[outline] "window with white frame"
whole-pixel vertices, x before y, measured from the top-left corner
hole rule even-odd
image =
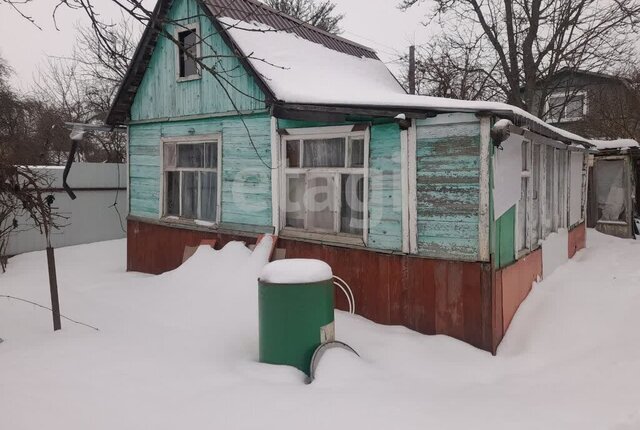
[[[168,141],[163,141],[163,198],[164,206],[163,215],[167,217],[172,216],[187,219],[216,222],[218,213],[219,165],[219,138],[209,138]]]
[[[559,122],[581,120],[587,113],[587,108],[586,91],[575,91],[569,90],[566,92],[560,92],[552,94],[548,99],[547,106],[547,117],[549,122]]]
[[[199,29],[197,24],[189,24],[179,27],[176,36],[178,43],[176,48],[177,56],[176,63],[178,80],[188,80],[200,77],[200,71],[196,59],[200,57]]]
[[[366,165],[368,146],[365,131],[354,132],[317,134],[317,130],[312,134],[302,135],[296,134],[282,137],[284,203],[282,210],[284,226],[289,229],[318,233],[338,234],[362,237],[365,227],[367,174]]]

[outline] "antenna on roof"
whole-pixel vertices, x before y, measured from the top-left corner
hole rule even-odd
[[[415,45],[411,45],[409,48],[409,65],[408,74],[409,94],[416,94],[416,78],[415,73],[416,75],[415,52]]]

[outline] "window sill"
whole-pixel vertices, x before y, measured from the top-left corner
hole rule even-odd
[[[201,229],[207,229],[214,230],[218,228],[218,223],[214,222],[184,218],[177,217],[173,216],[164,216],[160,218],[160,222],[167,224],[182,225],[188,226],[197,227]]]
[[[176,81],[179,83],[182,82],[186,82],[196,80],[201,78],[201,75],[199,74],[195,75],[193,75],[182,77],[177,77]]]
[[[333,244],[340,244],[361,247],[366,247],[363,238],[360,236],[342,234],[322,233],[311,232],[287,227],[281,230],[279,236],[283,238],[312,240],[310,241]]]

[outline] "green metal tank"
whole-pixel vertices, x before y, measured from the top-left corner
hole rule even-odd
[[[267,265],[259,280],[259,360],[264,363],[294,366],[309,375],[311,358],[316,348],[321,344],[335,340],[334,317],[334,289],[331,270],[327,264],[316,260],[292,259],[276,261]],[[303,281],[295,282],[295,278]]]

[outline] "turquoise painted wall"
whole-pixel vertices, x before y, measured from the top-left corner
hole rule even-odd
[[[369,153],[369,240],[368,245],[373,248],[402,251],[402,199],[401,182],[400,131],[398,125],[394,123],[380,125],[371,126]]]
[[[370,170],[369,189],[369,236],[368,247],[378,249],[397,251],[402,251],[402,197],[400,172],[401,168],[400,155],[400,131],[398,126],[395,122],[387,121],[387,123],[373,124],[370,128],[369,163]],[[288,128],[313,127],[331,125],[341,125],[334,123],[317,123],[306,121],[278,120],[278,128]]]
[[[271,170],[262,163],[251,145],[246,131],[238,117],[225,117],[184,121],[151,123],[129,125],[130,197],[130,214],[138,216],[156,218],[160,216],[159,199],[161,184],[160,150],[162,137],[188,136],[191,129],[195,135],[222,133],[222,184],[221,217],[222,223],[245,224],[264,226],[272,226],[271,203]],[[261,158],[270,165],[270,118],[266,113],[243,117]]]
[[[234,108],[219,83],[211,73],[203,71],[200,79],[182,82],[177,82],[176,65],[177,46],[171,41],[160,35],[149,65],[134,100],[131,110],[131,120],[140,120],[175,117],[209,113],[232,112]],[[220,76],[229,82],[223,82],[224,87],[228,90],[240,111],[251,111],[265,108],[264,95],[253,79],[236,58],[230,57],[206,58],[204,63],[219,71]],[[213,25],[200,9],[195,0],[175,0],[170,10],[169,19],[183,24],[199,22],[201,34],[204,40],[201,44],[201,53],[203,57],[214,55],[225,56],[232,56],[233,52],[218,34]],[[167,27],[169,34],[175,34],[176,25],[170,23]]]
[[[417,199],[418,253],[425,256],[473,261],[479,259],[479,211],[480,125],[479,120],[474,114],[441,114],[436,117],[417,121]]]

